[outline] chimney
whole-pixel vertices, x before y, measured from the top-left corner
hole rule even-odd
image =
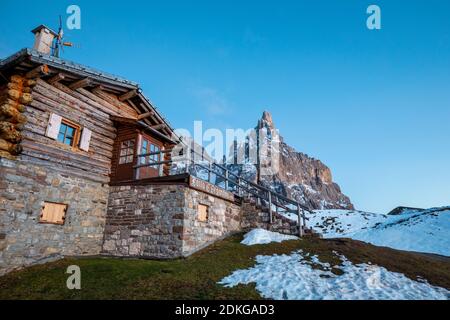
[[[41,53],[47,54],[51,55],[52,45],[54,40],[58,35],[58,34],[49,28],[44,25],[41,25],[31,31],[35,36],[35,40],[34,44],[33,49]]]

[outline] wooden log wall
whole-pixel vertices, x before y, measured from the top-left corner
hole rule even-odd
[[[15,159],[16,156],[22,152],[22,147],[21,143],[23,138],[23,132],[27,119],[24,114],[26,107],[24,106],[32,102],[32,94],[31,96],[32,87],[36,84],[36,80],[30,80],[18,75],[14,75],[6,85],[0,87],[0,156],[10,159]]]
[[[35,79],[35,85],[31,92],[32,98],[28,101],[22,100],[26,105],[22,111],[27,120],[22,132],[23,140],[21,144],[22,156],[33,162],[50,165],[60,171],[92,180],[105,183],[109,182],[109,176],[111,168],[111,161],[113,154],[113,147],[116,136],[116,129],[109,115],[134,117],[138,114],[132,108],[118,108],[119,102],[115,105],[93,93],[81,88],[73,90],[57,81],[51,84],[41,79]],[[92,131],[92,135],[88,152],[62,144],[50,138],[45,135],[51,113],[57,114],[64,118]],[[4,144],[3,148],[12,148],[12,146]]]

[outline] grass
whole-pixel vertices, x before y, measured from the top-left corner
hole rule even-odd
[[[332,251],[339,252],[355,263],[369,262],[383,266],[392,271],[400,272],[413,279],[419,276],[426,279],[432,284],[450,289],[450,264],[449,259],[404,252],[386,248],[382,248],[347,239],[330,240],[308,239],[289,241],[265,245],[247,246],[241,245],[242,233],[219,242],[185,259],[161,261],[107,258],[96,258],[64,259],[56,262],[35,266],[0,277],[0,299],[262,299],[253,285],[240,285],[234,288],[226,288],[216,283],[235,270],[254,266],[256,255],[288,254],[296,250],[301,249],[312,254],[318,254],[321,261],[335,265],[340,263]],[[67,290],[65,281],[69,275],[65,273],[68,266],[74,264],[80,266],[82,275],[82,290]]]

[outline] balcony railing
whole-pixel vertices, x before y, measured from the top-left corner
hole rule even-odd
[[[189,174],[219,187],[234,194],[242,199],[249,199],[262,208],[265,208],[269,210],[270,223],[274,221],[273,214],[274,212],[285,216],[291,214],[296,215],[297,221],[299,228],[299,235],[302,236],[306,227],[306,221],[305,212],[311,212],[308,208],[294,200],[278,193],[266,187],[250,181],[238,175],[231,171],[225,166],[204,158],[204,154],[200,154],[190,147],[186,153],[186,149],[181,149],[181,154],[173,155],[176,149],[169,149],[138,155],[138,165],[134,166],[135,171],[145,167],[151,167],[156,169],[159,176],[175,175],[183,173]],[[152,158],[163,159],[168,160],[153,161]],[[143,157],[146,161],[140,161]],[[169,174],[164,174],[165,170]]]

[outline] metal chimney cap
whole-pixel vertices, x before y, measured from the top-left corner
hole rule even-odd
[[[42,24],[40,25],[31,31],[34,34],[38,33],[41,29],[46,29],[52,34],[56,37],[57,35],[58,37],[58,34],[50,28]]]

